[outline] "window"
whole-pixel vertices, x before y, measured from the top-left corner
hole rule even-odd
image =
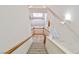
[[[32,17],[43,17],[43,13],[32,13]]]

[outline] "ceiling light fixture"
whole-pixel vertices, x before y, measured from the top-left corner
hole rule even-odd
[[[70,23],[71,21],[71,14],[70,13],[66,13],[65,15],[65,19],[59,23],[62,23],[60,24]]]
[[[65,20],[71,21],[71,14],[69,13],[68,12],[65,16]]]

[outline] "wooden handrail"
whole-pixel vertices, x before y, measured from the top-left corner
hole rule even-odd
[[[10,54],[14,51],[21,46],[31,38],[33,36],[31,36],[29,37],[23,41],[16,45],[12,48],[5,52],[3,53],[6,54]]]

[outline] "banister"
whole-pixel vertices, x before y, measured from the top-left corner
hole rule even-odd
[[[6,54],[10,54],[17,49],[22,45],[29,40],[32,36],[29,37],[16,45],[12,48],[8,50],[5,52],[3,53]]]

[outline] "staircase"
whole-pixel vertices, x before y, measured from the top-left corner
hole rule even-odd
[[[42,35],[34,35],[33,38],[33,42],[27,54],[47,54],[47,52],[45,46],[43,42],[44,42],[44,36]]]
[[[45,20],[45,16],[47,13],[46,14],[46,9],[42,6],[33,6],[29,9],[30,11],[30,16],[32,29],[33,37],[32,36],[33,42],[27,53],[30,54],[47,54],[47,52],[45,48],[44,39],[45,41],[44,34]]]
[[[32,44],[28,52],[28,54],[47,54],[47,52],[45,48],[44,44],[40,43],[32,43]]]

